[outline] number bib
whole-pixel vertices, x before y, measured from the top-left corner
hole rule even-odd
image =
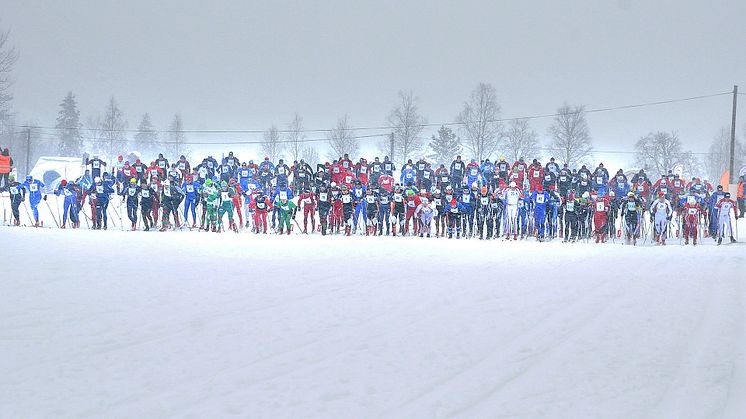
[[[604,212],[605,208],[605,206],[604,202],[597,202],[596,205],[596,211],[599,212]]]
[[[442,176],[441,179],[441,181],[447,183],[449,180],[450,179],[446,176]]]
[[[543,204],[545,201],[545,195],[541,194],[536,196],[536,203],[539,204]]]
[[[13,186],[11,186],[10,189],[11,194],[15,195],[19,194],[19,191],[17,187]]]
[[[427,171],[423,173],[423,177],[426,179],[429,179],[430,177],[430,173],[431,172]]]
[[[385,164],[385,166],[384,166],[386,171],[392,171],[392,167],[391,164]]]
[[[227,201],[230,200],[230,196],[229,192],[227,192],[221,191],[221,197],[223,201]]]
[[[142,190],[141,194],[143,198],[148,198],[150,197],[150,193],[149,190]]]
[[[487,197],[481,197],[480,199],[481,205],[486,206],[484,205],[488,205],[489,201],[489,198]]]
[[[470,202],[470,195],[463,195],[462,198],[462,202],[466,204],[469,204]]]
[[[100,162],[96,160],[92,162],[92,167],[95,169],[99,169],[100,167]]]
[[[567,211],[574,211],[574,202],[568,202],[566,206]]]
[[[128,193],[130,197],[134,197],[137,193],[137,190],[134,188],[129,188],[128,191]]]
[[[305,203],[303,204],[310,205],[311,203],[311,199],[309,197],[305,197],[307,198],[304,198],[303,202]]]
[[[265,203],[263,202],[258,202],[257,204],[257,208],[261,210],[265,208]]]
[[[696,208],[689,208],[688,210],[688,214],[691,215],[696,215],[698,211]]]
[[[351,196],[348,194],[341,196],[341,199],[344,204],[349,204],[351,201]]]
[[[279,194],[280,199],[288,199],[288,196],[287,191],[280,191]]]
[[[636,211],[636,203],[634,202],[628,202],[627,205],[627,210],[630,211]]]
[[[442,205],[442,202],[440,198],[435,198],[434,201],[435,205],[438,206],[438,207]]]
[[[533,177],[538,178],[536,177],[540,177],[540,172],[536,170],[534,170],[533,173]]]
[[[96,191],[99,195],[100,194],[104,193],[104,187],[101,185],[97,185],[96,187]]]
[[[367,196],[366,199],[369,204],[371,204],[375,203],[375,197],[373,196]]]
[[[135,169],[137,173],[142,173],[143,170],[141,166],[136,166]]]
[[[394,197],[395,202],[403,202],[403,199],[401,194],[395,194]]]
[[[190,184],[186,185],[186,188],[187,192],[191,193],[194,192],[194,188],[193,184]]]
[[[279,167],[278,170],[278,174],[283,175],[285,175],[285,168],[283,167]]]
[[[361,166],[360,171],[361,174],[366,174],[367,172],[367,167],[365,166]]]
[[[328,199],[328,194],[326,193],[320,193],[319,196],[319,200],[322,201],[327,201]]]
[[[37,192],[38,190],[38,185],[35,183],[33,183],[29,185],[29,190],[32,192]]]
[[[63,192],[66,197],[72,196],[73,195],[72,192],[71,192],[67,189],[63,189]]]

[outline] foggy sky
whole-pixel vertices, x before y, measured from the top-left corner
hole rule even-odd
[[[397,91],[412,89],[419,98],[420,110],[430,123],[453,121],[472,89],[482,81],[495,85],[505,118],[554,112],[563,102],[597,108],[729,91],[737,83],[746,92],[746,1],[543,0],[539,1],[253,1],[71,1],[2,0],[0,24],[11,31],[12,41],[22,53],[15,71],[14,108],[20,120],[53,126],[59,104],[69,89],[76,93],[83,118],[102,112],[109,96],[115,95],[133,130],[144,112],[150,112],[157,127],[164,130],[175,112],[182,113],[187,129],[267,129],[272,123],[284,128],[296,111],[303,115],[306,128],[331,128],[339,116],[348,113],[354,126],[382,126],[390,109],[397,104]],[[731,97],[725,96],[692,102],[587,116],[596,150],[631,150],[635,140],[653,130],[677,130],[685,144],[696,152],[706,151],[718,128],[730,124]],[[551,119],[531,121],[543,140]],[[746,121],[746,97],[741,96],[739,136]],[[598,154],[600,158],[626,163],[632,156]],[[364,150],[372,152],[377,139],[360,140]],[[227,141],[250,136],[220,136]],[[204,137],[189,135],[191,141]]]

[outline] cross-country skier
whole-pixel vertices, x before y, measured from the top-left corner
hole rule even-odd
[[[722,199],[715,205],[718,211],[718,245],[722,244],[722,239],[725,234],[725,228],[728,227],[728,231],[730,235],[730,239],[731,243],[735,243],[733,228],[731,220],[731,210],[732,210],[736,219],[738,218],[738,211],[736,203],[732,200],[729,192],[725,192]]]

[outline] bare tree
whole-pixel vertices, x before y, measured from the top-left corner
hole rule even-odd
[[[0,28],[0,139],[7,143],[12,140],[13,134],[13,130],[10,123],[12,118],[10,107],[10,103],[13,97],[10,92],[10,88],[12,84],[11,73],[15,67],[19,54],[15,47],[9,44],[9,31],[3,32]]]
[[[522,157],[530,159],[538,157],[540,152],[538,136],[537,132],[531,128],[528,120],[524,119],[518,119],[510,122],[507,130],[503,133],[503,137],[501,146],[510,161],[516,161]]]
[[[481,82],[472,93],[469,100],[464,103],[464,108],[457,118],[457,122],[461,124],[462,137],[466,146],[471,152],[473,158],[480,160],[490,157],[498,148],[500,138],[501,126],[499,119],[501,108],[497,101],[496,89],[490,84]]]
[[[315,167],[315,164],[320,163],[320,157],[318,152],[316,148],[312,146],[307,146],[302,149],[301,158],[307,163],[313,167]]]
[[[676,132],[660,132],[650,133],[646,136],[639,139],[635,145],[635,152],[636,164],[654,176],[657,174],[665,174],[670,170],[681,170],[682,174],[691,175],[698,169],[695,158],[691,152],[683,150],[683,145]]]
[[[127,139],[125,133],[127,127],[127,123],[124,118],[123,113],[120,108],[113,95],[109,101],[102,121],[101,128],[103,136],[103,140],[100,145],[100,149],[108,158],[113,159],[118,155],[126,153]]]
[[[280,158],[281,146],[280,136],[277,127],[273,124],[269,129],[269,130],[264,133],[264,137],[261,146],[261,151],[265,156],[269,157],[270,161],[275,162]]]
[[[583,106],[572,107],[566,103],[558,109],[553,123],[549,129],[549,133],[552,138],[549,148],[562,163],[567,163],[570,168],[575,167],[583,163],[590,163],[593,148],[590,134],[585,115]]]
[[[135,151],[139,152],[143,158],[154,155],[158,152],[158,148],[159,142],[158,133],[152,123],[151,116],[146,112],[142,117],[141,121],[138,126],[137,131],[134,136],[134,142],[133,146]]]
[[[303,133],[303,118],[296,112],[292,121],[288,126],[288,132],[286,136],[286,145],[285,149],[290,159],[294,161],[299,160],[303,153],[303,141],[305,137]]]
[[[705,159],[706,166],[709,179],[717,182],[726,170],[729,170],[730,148],[730,127],[723,127],[713,139],[709,149],[709,152]],[[738,171],[746,162],[746,149],[737,137],[734,160],[734,171]]]
[[[93,116],[89,116],[86,121],[85,128],[87,143],[86,147],[88,151],[97,151],[101,148],[101,144],[104,140],[104,135],[102,127],[103,125],[102,119],[100,114]]]
[[[186,137],[184,131],[184,126],[182,118],[180,114],[176,113],[169,127],[169,146],[168,148],[174,160],[179,159],[181,155],[188,155],[189,153],[188,147],[186,144]]]
[[[328,156],[331,159],[336,159],[342,156],[346,153],[352,156],[356,155],[358,151],[358,142],[355,136],[354,130],[351,126],[348,114],[338,119],[336,126],[328,133],[327,138],[330,148]]]
[[[386,120],[391,127],[394,135],[394,156],[390,156],[393,162],[395,158],[405,162],[410,158],[417,157],[423,152],[425,144],[424,140],[420,135],[426,122],[425,118],[419,114],[417,103],[417,99],[412,91],[399,91],[400,104],[392,110]],[[390,144],[388,138],[379,143],[379,149],[384,154],[388,154],[390,149]]]
[[[435,159],[436,162],[448,164],[452,160],[461,153],[461,140],[449,127],[442,126],[438,131],[438,135],[433,135],[429,145],[433,152],[429,157]]]

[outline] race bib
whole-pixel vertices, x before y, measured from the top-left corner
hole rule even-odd
[[[288,196],[287,191],[280,191],[279,193],[280,199],[288,199]]]
[[[603,177],[597,177],[597,184],[603,184],[603,180],[604,181]]]
[[[476,176],[477,174],[478,173],[476,168],[472,168],[471,170],[470,168],[470,175],[472,176]]]
[[[63,192],[65,196],[72,196],[72,193],[67,189],[63,189]]]
[[[469,204],[470,202],[470,195],[463,195],[462,198],[462,202],[466,204]]]
[[[441,202],[442,202],[440,198],[436,198],[435,197],[434,202],[436,206],[441,206]]]
[[[98,160],[94,160],[92,163],[92,167],[95,169],[99,169],[100,167],[100,162]]]
[[[279,167],[278,170],[278,174],[283,175],[285,175],[285,168],[283,167]]]
[[[488,205],[489,201],[489,198],[487,197],[481,197],[480,199],[481,205]]]
[[[375,203],[375,197],[373,196],[367,196],[366,199],[369,204],[371,204]]]
[[[249,171],[247,170],[242,170],[241,173],[241,177],[246,178],[250,177],[249,176]]]
[[[423,173],[423,177],[426,179],[429,179],[430,177],[430,173],[431,172],[427,171]]]
[[[38,185],[35,183],[31,183],[29,186],[29,190],[32,192],[37,192],[38,190]]]
[[[664,193],[662,194],[667,194],[667,189],[666,187],[662,187],[661,189],[660,187],[660,192]]]
[[[193,184],[190,184],[186,185],[186,188],[187,192],[191,193],[194,192],[194,188]]]
[[[145,189],[141,191],[141,194],[143,198],[148,198],[150,197],[150,193],[149,190]]]
[[[391,164],[385,164],[385,166],[384,166],[386,171],[391,171],[392,169],[392,168]]]
[[[352,182],[352,177],[350,176],[346,176],[345,179],[345,183],[347,184],[351,184]]]
[[[104,193],[104,187],[101,185],[97,185],[96,187],[96,191],[99,195],[100,194]]]
[[[342,194],[341,199],[344,204],[347,204],[351,202],[351,197],[348,193],[347,195],[343,195]]]
[[[424,171],[425,169],[425,164],[419,164],[418,167],[420,171]]]
[[[402,195],[400,194],[395,194],[394,197],[395,202],[402,202],[403,200]]]
[[[206,176],[208,172],[206,168],[202,167],[199,170],[200,179],[201,178],[206,178]]]
[[[598,212],[602,212],[605,210],[605,206],[604,202],[597,202],[596,205],[596,211]]]
[[[551,181],[551,177],[550,175],[546,175],[544,178],[546,182],[550,182]]]
[[[221,197],[223,201],[227,201],[230,200],[230,196],[229,192],[221,191]]]
[[[543,204],[545,201],[545,195],[541,194],[536,196],[536,203],[539,204]]]
[[[161,169],[165,169],[165,161],[159,161],[159,163],[158,164]]]
[[[128,191],[128,193],[130,197],[134,197],[137,193],[137,190],[134,188],[129,188]],[[66,194],[67,196],[67,193]]]
[[[170,197],[171,197],[171,191],[170,187],[164,187],[163,191],[165,196]]]
[[[362,195],[362,190],[360,189],[356,189],[355,192],[356,197],[360,198]]]
[[[184,171],[186,167],[185,163],[179,163],[178,168],[183,171]]]
[[[574,211],[574,202],[568,202],[566,206],[566,209],[569,211]]]
[[[630,211],[636,211],[636,203],[634,202],[628,202],[627,205],[627,210]]]
[[[376,165],[374,167],[373,165],[373,170],[375,173],[379,173],[381,168],[379,167],[381,166]]]
[[[519,173],[513,173],[511,177],[514,179],[517,179],[519,177],[518,174]]]
[[[567,177],[565,176],[560,176],[560,180],[561,182],[565,182],[567,181]]]
[[[305,203],[303,204],[310,205],[311,203],[311,199],[309,197],[305,197],[307,198],[304,198],[303,202]]]
[[[408,201],[407,204],[409,207],[413,207],[415,206],[415,202],[413,201]]]
[[[456,207],[454,207],[450,209],[450,212],[453,213],[458,213],[458,208]]]
[[[345,160],[345,161],[342,162],[343,167],[346,169],[350,168],[349,167],[349,162]]]
[[[389,202],[389,198],[386,196],[382,196],[380,199],[381,204],[384,205],[388,204]]]
[[[214,167],[214,163],[212,161],[208,161],[207,165],[209,169],[213,169]]]
[[[540,177],[540,172],[536,170],[534,170],[533,175],[533,177]]]
[[[319,196],[320,201],[327,201],[328,199],[328,194],[326,193],[320,193]]]
[[[361,166],[360,171],[361,174],[366,174],[367,172],[367,167],[365,166]]]
[[[17,187],[13,186],[11,187],[10,188],[11,194],[16,195],[20,192],[19,191]]]
[[[142,173],[143,170],[141,166],[136,166],[135,169],[137,173]]]
[[[691,215],[696,215],[698,211],[697,210],[696,208],[689,208],[688,210],[688,214]]]
[[[338,174],[340,172],[339,167],[334,166],[336,167],[333,168],[333,173]]]
[[[228,173],[228,166],[222,166],[221,172],[225,174],[226,173]]]

